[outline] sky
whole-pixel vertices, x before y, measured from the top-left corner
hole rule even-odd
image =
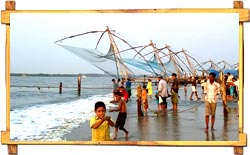
[[[66,50],[54,43],[56,41],[65,37],[86,32],[95,30],[102,31],[108,26],[124,37],[129,43],[133,43],[136,46],[149,44],[151,39],[159,48],[169,45],[173,51],[177,52],[183,48],[190,55],[196,59],[200,63],[211,60],[216,63],[223,60],[232,65],[238,63],[238,18],[237,14],[193,14],[181,13],[177,14],[163,13],[129,13],[85,14],[15,14],[11,15],[11,40],[10,65],[11,73],[57,73],[61,74],[90,73],[103,73],[101,71],[81,58]],[[98,38],[81,40],[79,36],[78,38],[68,39],[66,43],[72,46],[94,48]],[[106,50],[101,51],[106,53]]]
[[[167,0],[162,1],[156,0],[149,0],[145,1],[139,0],[128,0],[122,1],[116,0],[116,2],[109,0],[56,0],[36,0],[36,2],[33,0],[16,0],[17,9],[23,10],[28,9],[82,9],[111,8],[160,8],[164,7],[173,8],[178,8],[185,7],[190,8],[194,7],[199,8],[232,8],[233,0],[219,0],[221,1],[213,0],[202,1],[188,0],[190,1],[182,0],[171,1]],[[119,148],[116,146],[97,146],[57,145],[50,146],[46,145],[23,145],[18,147],[18,155],[30,155],[35,153],[38,155],[55,154],[51,152],[57,152],[61,155],[65,155],[70,154],[79,155],[85,152],[89,152],[93,155],[103,154],[103,152],[108,152],[108,154],[113,155],[118,153],[122,155],[136,153],[144,154],[149,153],[163,152],[174,155],[183,154],[182,153],[196,155],[202,154],[206,155],[208,154],[219,155],[224,154],[233,155],[233,147],[143,147],[119,146]],[[5,76],[0,76],[0,95],[1,103],[0,114],[1,114],[0,121],[0,127],[1,131],[6,131],[5,121],[6,111],[6,90]],[[52,45],[55,40],[59,39],[65,35],[51,37],[52,33],[44,35],[48,41],[41,40],[42,45],[48,43],[55,48],[62,51],[60,52],[69,56],[73,63],[78,62],[70,69],[74,69],[83,61],[70,53],[54,45]],[[5,75],[5,35],[5,25],[1,25],[0,30],[0,51],[0,75]],[[250,48],[249,41],[250,43],[250,23],[245,23],[245,58],[249,58]],[[244,131],[249,135],[250,128],[249,119],[249,104],[244,105],[245,110],[244,117]],[[244,102],[249,103],[249,99],[246,94],[250,94],[250,85],[249,80],[245,80],[244,83]],[[6,155],[8,154],[6,145],[0,145],[0,150],[1,154]],[[247,67],[244,67],[246,71],[244,75],[244,79],[250,79],[250,75],[247,71]],[[250,8],[250,1],[244,0],[244,8]],[[244,147],[244,155],[250,154],[250,147]],[[5,9],[4,4],[4,0],[0,0],[1,11]],[[53,64],[51,73],[55,68],[58,72],[60,68],[56,68],[56,64]],[[36,58],[31,64],[31,59],[27,60],[30,66],[33,66]],[[205,58],[205,53],[199,53],[196,55]],[[171,44],[172,48],[178,49],[178,45]],[[47,54],[51,57],[51,53],[40,53],[40,56]],[[65,32],[63,33],[74,34],[72,28],[69,32]],[[250,65],[249,61],[245,60],[245,66]],[[68,73],[71,72],[65,66],[64,70]],[[188,50],[189,46],[184,46],[180,47]],[[83,72],[78,68],[80,70],[74,70],[74,72]],[[47,58],[43,63],[49,63]],[[54,20],[52,25],[59,20]],[[58,28],[57,26],[53,32],[55,32]],[[43,71],[40,67],[38,71]],[[44,22],[40,25],[46,25]],[[229,57],[228,54],[223,57]],[[230,25],[226,25],[225,29]],[[127,36],[127,33],[122,35]],[[62,34],[61,32],[56,34]],[[205,49],[208,49],[207,45]],[[218,52],[214,54],[218,55]],[[36,72],[33,69],[32,72]],[[46,71],[48,71],[46,66]],[[229,44],[225,46],[231,45]]]

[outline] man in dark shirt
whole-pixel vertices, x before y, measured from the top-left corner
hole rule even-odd
[[[173,107],[174,112],[176,109],[177,111],[178,97],[179,84],[176,73],[172,73],[172,77],[173,81],[171,89],[171,95],[172,93],[171,98],[171,99]]]

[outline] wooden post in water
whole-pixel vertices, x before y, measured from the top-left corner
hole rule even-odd
[[[78,76],[78,96],[82,95],[81,94],[81,79],[82,75],[80,73]]]
[[[62,82],[60,82],[59,87],[59,92],[61,95],[62,91]]]

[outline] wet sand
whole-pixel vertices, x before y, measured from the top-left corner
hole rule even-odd
[[[186,99],[189,98],[189,93],[186,98],[180,92],[180,99],[178,107],[178,111],[174,112],[170,110],[172,106],[170,98],[167,99],[168,105],[168,112],[164,114],[162,113],[157,116],[152,111],[148,110],[148,115],[146,116],[138,117],[137,112],[137,105],[136,100],[133,96],[127,104],[128,110],[128,114],[127,121],[125,127],[129,132],[129,136],[128,141],[238,141],[238,106],[237,102],[227,102],[230,109],[227,117],[224,116],[223,111],[223,107],[221,102],[217,102],[216,117],[214,130],[209,129],[206,133],[205,128],[204,103],[202,100],[196,101],[191,101]],[[89,121],[87,121],[78,128],[72,130],[71,133],[65,135],[62,139],[69,141],[91,141],[91,130],[89,126]],[[157,107],[153,97],[149,103],[149,108],[156,111]],[[125,141],[124,132],[119,130],[118,134],[117,141]],[[110,115],[114,121],[116,120],[117,112],[109,113],[109,112],[105,115]],[[114,131],[114,128],[111,128],[111,138]]]

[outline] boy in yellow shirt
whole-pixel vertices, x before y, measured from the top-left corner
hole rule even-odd
[[[92,118],[91,118],[90,122],[90,126],[92,130],[92,141],[109,141],[110,139],[110,126],[112,127],[114,126],[114,122],[112,120],[110,116],[105,116],[106,111],[106,107],[104,103],[101,101],[99,101],[95,103],[95,110],[96,116]]]

